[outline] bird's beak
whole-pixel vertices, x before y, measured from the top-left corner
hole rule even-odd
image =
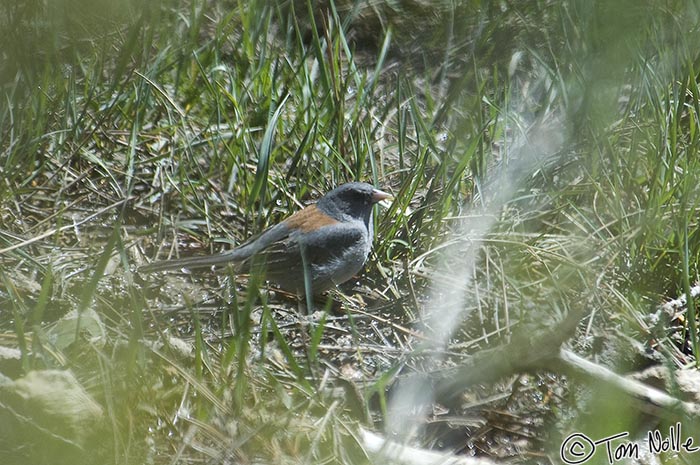
[[[374,189],[372,193],[372,199],[373,203],[377,203],[383,200],[393,200],[393,196],[390,194],[377,189]]]

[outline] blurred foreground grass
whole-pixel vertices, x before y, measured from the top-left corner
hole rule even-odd
[[[642,368],[655,359],[676,370],[696,367],[698,348],[694,301],[674,322],[666,338],[653,341],[645,319],[663,300],[686,292],[697,279],[700,97],[697,86],[698,2],[434,2],[380,3],[371,7],[362,2],[89,2],[10,2],[1,5],[0,202],[0,345],[10,352],[0,360],[0,448],[9,463],[367,463],[357,432],[360,425],[381,430],[395,381],[412,372],[429,372],[457,364],[471,353],[498,346],[515,332],[552,326],[573,310],[587,315],[570,345],[580,353],[621,371]],[[134,268],[148,259],[222,250],[275,222],[340,183],[359,178],[394,192],[397,202],[378,214],[374,252],[363,275],[334,295],[335,309],[318,321],[301,318],[297,306],[259,284],[223,274],[139,276]],[[438,400],[420,445],[532,463],[555,463],[562,435],[581,430],[593,437],[648,428],[651,421],[618,397],[552,373],[534,373],[470,391],[459,410],[442,413]],[[427,353],[410,352],[432,333],[426,326],[430,278],[450,282],[467,295],[463,321],[437,367]],[[472,252],[478,257],[467,277],[449,271]],[[51,395],[19,396],[45,383],[56,389]],[[75,405],[83,406],[75,417],[61,418]],[[86,433],[73,423],[95,424]]]

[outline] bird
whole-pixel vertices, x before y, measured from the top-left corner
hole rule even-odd
[[[384,199],[392,199],[392,195],[363,182],[350,182],[339,186],[328,192],[315,203],[305,207],[275,225],[252,237],[236,248],[220,254],[156,261],[141,267],[139,271],[147,273],[168,270],[201,268],[232,264],[245,273],[263,272],[266,278],[283,290],[301,296],[309,294],[316,296],[333,287],[349,280],[362,269],[371,250],[373,239],[373,206]]]

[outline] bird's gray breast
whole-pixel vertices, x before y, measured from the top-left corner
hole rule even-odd
[[[301,240],[306,259],[313,271],[314,283],[317,287],[327,288],[340,283],[347,281],[361,270],[370,252],[372,243],[370,232],[362,219],[343,222],[322,228],[316,232],[304,235]]]

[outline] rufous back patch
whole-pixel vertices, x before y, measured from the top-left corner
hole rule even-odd
[[[322,227],[332,225],[338,223],[337,220],[324,213],[315,205],[311,205],[294,214],[283,222],[290,228],[299,230],[303,232],[309,232]]]

